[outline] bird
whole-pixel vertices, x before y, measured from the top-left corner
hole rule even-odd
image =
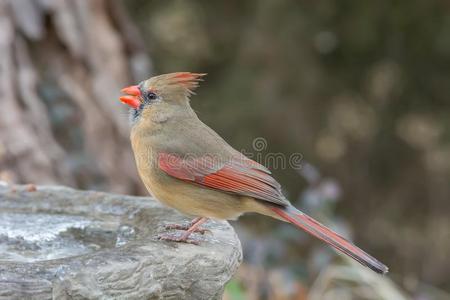
[[[190,223],[185,225],[171,224],[165,228],[184,230],[183,235],[167,232],[158,236],[160,240],[198,244],[190,235],[195,232],[204,233],[205,229],[201,227],[208,219],[221,220],[234,220],[244,213],[257,213],[290,223],[314,236],[363,265],[382,275],[388,272],[388,267],[343,237],[293,206],[283,194],[279,183],[273,178],[269,169],[236,150],[212,129],[200,120],[190,104],[190,100],[195,90],[203,79],[206,73],[176,72],[152,77],[137,84],[124,88],[120,91],[125,94],[119,98],[121,102],[128,105],[131,125],[130,138],[139,175],[147,190],[158,200],[165,205],[194,218]]]

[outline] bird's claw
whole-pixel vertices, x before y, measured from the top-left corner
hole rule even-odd
[[[199,245],[200,243],[200,241],[186,237],[175,234],[171,234],[165,233],[167,234],[161,234],[157,236],[157,239],[167,241],[178,242],[190,244]]]
[[[187,223],[189,224],[168,224],[164,225],[164,228],[167,230],[179,230],[186,231],[190,229],[192,225],[192,223]],[[193,233],[198,233],[204,235],[202,234],[208,233],[212,233],[209,229],[203,228],[199,227],[201,228],[195,228],[197,229],[193,230]]]

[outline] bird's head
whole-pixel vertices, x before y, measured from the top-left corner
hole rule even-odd
[[[132,119],[135,120],[139,118],[146,109],[159,105],[169,104],[178,105],[185,105],[189,103],[189,96],[193,94],[193,90],[198,87],[199,83],[206,74],[202,73],[177,72],[175,73],[165,74],[153,77],[141,82],[137,85],[133,85],[120,90],[127,95],[125,96],[121,96],[120,101],[125,104],[129,105],[131,108]]]

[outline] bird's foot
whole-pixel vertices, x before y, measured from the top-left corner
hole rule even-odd
[[[211,231],[205,228],[200,227],[199,225],[205,222],[207,220],[200,217],[196,218],[190,222],[185,224],[167,224],[163,227],[167,230],[177,230],[188,231],[191,233],[198,233],[200,234],[211,233]],[[199,223],[200,221],[200,224],[196,224]]]
[[[190,235],[195,232],[203,234],[208,230],[201,228],[199,226],[208,220],[207,218],[198,217],[188,224],[184,225],[173,224],[169,224],[164,227],[167,229],[175,229],[184,230],[185,232],[180,235],[179,233],[166,233],[158,235],[158,239],[162,240],[188,243],[198,245],[200,241],[193,239],[189,239]]]
[[[164,225],[164,228],[167,230],[180,230],[185,231],[189,230],[192,226],[192,223],[187,223],[189,224],[168,224]],[[208,232],[210,233],[212,232],[208,229],[200,227],[196,228],[191,232],[195,233],[204,234]]]
[[[182,235],[175,233],[162,233],[164,234],[160,234],[156,237],[160,240],[168,241],[185,243],[190,244],[199,245],[201,241],[193,238],[189,238],[189,234],[188,236]]]

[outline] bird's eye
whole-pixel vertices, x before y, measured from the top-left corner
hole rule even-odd
[[[147,99],[153,100],[157,98],[157,95],[153,92],[148,92],[147,96],[149,98]]]

